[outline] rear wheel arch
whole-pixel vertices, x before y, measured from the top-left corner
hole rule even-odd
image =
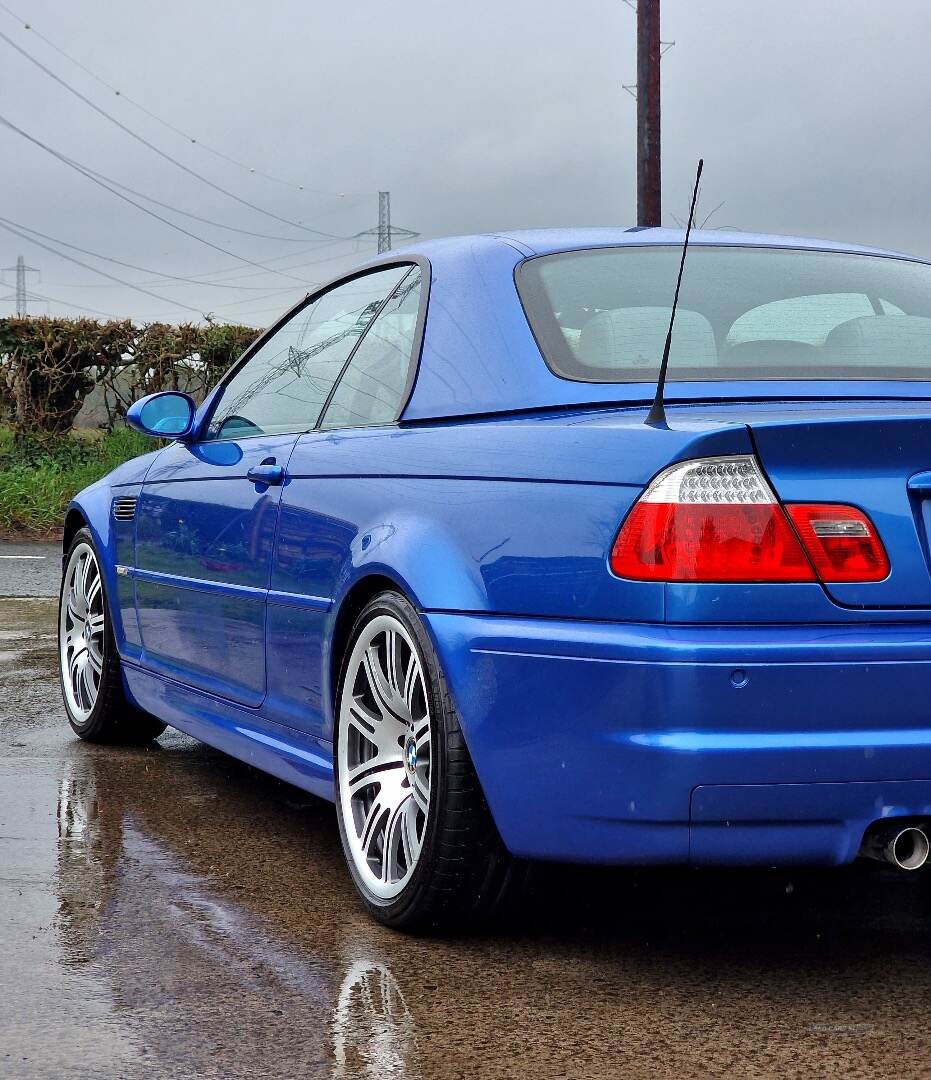
[[[373,574],[352,596],[356,603],[368,595],[345,631],[335,684],[334,773],[337,816],[349,872],[365,905],[378,921],[399,929],[461,928],[491,916],[519,893],[527,868],[510,857],[496,828],[470,758],[432,636],[415,605],[393,579]],[[419,770],[422,749],[418,733],[414,761],[406,760],[411,733],[404,742],[390,726],[398,722],[412,733],[424,719],[414,709],[415,695],[408,696],[409,675],[415,659],[422,678],[429,738],[427,803],[423,832],[416,826],[421,845],[404,847],[404,860],[399,862],[400,877],[391,878],[392,799],[394,768]],[[353,759],[352,741],[346,742],[345,699],[347,691],[365,717],[366,706],[354,680],[372,665],[382,676],[365,676],[369,688],[380,685],[388,691],[374,691],[374,706],[389,729],[378,738],[378,726],[367,727],[380,762],[374,770],[367,764],[369,753]],[[362,659],[371,649],[371,635],[386,634],[406,641],[412,653],[407,663]],[[381,821],[383,825],[382,849],[376,851],[389,892],[373,886],[364,864],[371,866],[369,847]],[[345,783],[346,769],[357,785],[355,793]],[[360,819],[356,799],[371,799],[360,807],[365,824]],[[408,674],[403,681],[396,676],[403,668]],[[391,703],[382,709],[377,703],[381,699]],[[407,852],[413,852],[417,862],[412,865]],[[402,792],[398,812],[405,806]],[[386,641],[380,648],[396,648]]]
[[[397,581],[381,573],[373,573],[363,577],[354,583],[341,600],[336,615],[330,640],[328,672],[330,682],[327,697],[333,722],[332,729],[335,733],[337,699],[341,671],[350,634],[358,616],[369,602],[378,594],[387,591],[392,591],[404,596],[416,609],[417,603]]]

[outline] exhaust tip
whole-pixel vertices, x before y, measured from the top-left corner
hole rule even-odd
[[[889,846],[889,853],[894,864],[904,870],[917,870],[924,866],[931,853],[931,844],[926,833],[922,829],[915,827],[907,827],[898,832],[892,840]]]
[[[931,854],[931,841],[923,828],[912,825],[903,825],[890,821],[878,823],[868,830],[864,838],[860,853],[863,856],[891,864],[902,870],[911,871],[921,869],[928,861]]]

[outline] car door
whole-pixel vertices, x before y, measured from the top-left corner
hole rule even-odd
[[[311,298],[261,341],[223,383],[197,442],[172,444],[161,453],[146,477],[136,512],[135,599],[142,642],[142,663],[152,670],[247,706],[259,706],[266,692],[265,609],[282,488],[287,482],[287,463],[299,433],[313,427],[345,361],[402,271],[394,269],[354,277]]]
[[[427,291],[426,267],[405,266],[403,276],[351,354],[314,431],[301,436],[295,445],[289,470],[292,480],[283,493],[268,607],[268,640],[269,694],[262,711],[268,717],[316,736],[324,748],[331,738],[324,701],[327,692],[325,636],[332,624],[332,602],[353,552],[364,555],[369,543],[357,537],[375,521],[383,531],[390,528],[386,518],[398,497],[389,480],[379,477],[361,477],[355,464],[366,450],[359,443],[376,441],[383,449],[385,474],[390,475],[391,444],[413,380],[426,313]]]

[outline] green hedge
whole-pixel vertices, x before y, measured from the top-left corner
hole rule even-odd
[[[161,389],[183,389],[199,400],[256,337],[257,329],[237,325],[215,324],[200,325],[156,323],[137,325],[128,320],[103,322],[87,319],[41,318],[0,318],[0,421],[18,435],[53,435],[68,432],[87,395],[99,384],[103,388],[107,419],[103,426],[112,431],[133,399]]]
[[[87,433],[81,438],[70,435],[48,436],[15,435],[8,429],[0,427],[0,537],[41,537],[53,535],[62,525],[66,508],[75,493],[130,458],[155,448],[158,444],[124,426],[108,433]]]

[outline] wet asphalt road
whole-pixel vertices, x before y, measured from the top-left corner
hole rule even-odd
[[[63,720],[54,665],[54,601],[0,599],[0,1077],[206,1077],[473,1078],[931,1075],[931,929],[919,882],[869,866],[833,873],[622,873],[567,868],[540,874],[518,920],[468,939],[407,939],[371,924],[355,899],[343,868],[332,808],[173,732],[146,749],[107,749],[78,743]]]
[[[0,541],[0,597],[13,596],[20,597],[57,595],[61,574],[61,559],[62,551],[60,543],[12,543]]]

